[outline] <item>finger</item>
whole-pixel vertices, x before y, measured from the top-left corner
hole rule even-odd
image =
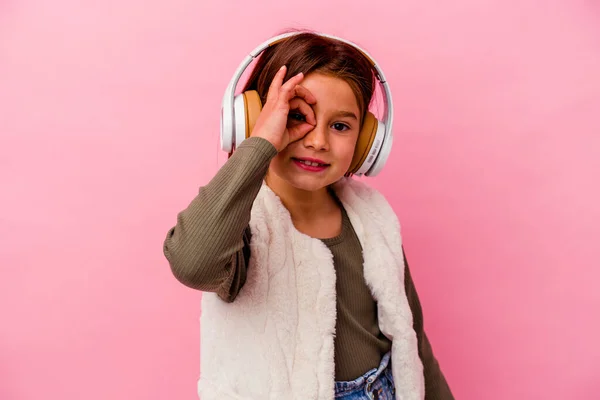
[[[292,143],[302,139],[303,138],[311,131],[315,128],[311,125],[306,123],[304,123],[288,128],[288,130],[290,139],[290,143]]]
[[[294,96],[290,97],[296,86],[301,82],[304,77],[303,73],[301,71],[300,73],[296,75],[291,78],[281,86],[280,92],[285,94],[288,98],[285,100],[288,101]]]
[[[267,94],[267,101],[276,99],[280,88],[282,86],[287,68],[284,64],[278,71],[275,75],[272,81]]]
[[[304,116],[305,122],[313,126],[317,125],[316,124],[316,119],[314,111],[310,105],[306,101],[299,97],[296,97],[290,101],[290,110],[297,110]]]
[[[303,98],[308,104],[314,104],[316,103],[316,99],[312,93],[306,88],[302,86],[298,85],[295,88],[295,92],[296,96]]]

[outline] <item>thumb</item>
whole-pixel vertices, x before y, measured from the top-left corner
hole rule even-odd
[[[300,124],[290,128],[289,129],[288,131],[290,136],[290,142],[299,140],[303,138],[311,131],[315,128],[315,126],[309,123],[305,122],[305,123]]]

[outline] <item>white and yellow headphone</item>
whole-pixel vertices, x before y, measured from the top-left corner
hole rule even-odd
[[[393,121],[393,106],[391,92],[382,71],[370,55],[356,44],[334,36],[318,33],[317,35],[343,42],[352,46],[362,53],[371,63],[384,94],[383,99],[385,107],[383,121],[379,121],[371,112],[367,112],[358,139],[352,162],[348,174],[358,175],[375,176],[381,171],[389,156],[393,141],[392,129]],[[249,137],[262,108],[260,97],[256,91],[247,91],[235,96],[236,88],[241,77],[248,66],[268,47],[288,37],[304,33],[302,32],[292,32],[273,37],[257,47],[242,61],[226,89],[223,99],[221,113],[220,142],[222,151],[230,153],[244,140]]]

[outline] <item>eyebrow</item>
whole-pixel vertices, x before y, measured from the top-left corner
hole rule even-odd
[[[350,111],[345,111],[343,110],[335,113],[336,116],[347,117],[352,118],[356,120],[358,120],[356,114]]]

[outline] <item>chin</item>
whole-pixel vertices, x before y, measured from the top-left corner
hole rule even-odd
[[[274,171],[279,179],[283,181],[287,184],[297,189],[310,192],[315,192],[323,189],[336,182],[344,176],[344,173],[331,171],[327,174],[296,173],[286,171],[283,173],[278,173]]]
[[[305,191],[314,192],[321,190],[327,187],[331,184],[335,182],[336,180],[327,179],[329,180],[322,179],[306,178],[294,178],[286,180],[289,184],[297,189]]]

